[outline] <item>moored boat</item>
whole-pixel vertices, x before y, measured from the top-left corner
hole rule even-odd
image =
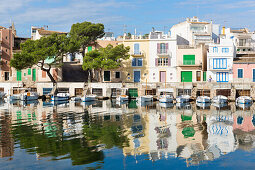
[[[164,103],[169,103],[173,102],[173,97],[169,95],[161,95],[159,98],[159,102]]]
[[[198,96],[196,100],[196,103],[210,103],[210,98],[207,96]]]
[[[2,92],[0,92],[0,99],[3,99],[5,97],[6,93]]]
[[[153,101],[153,96],[151,95],[143,95],[145,96],[141,96],[137,98],[138,101],[143,102],[148,102]]]
[[[218,95],[218,96],[213,97],[212,102],[215,103],[227,103],[228,102],[228,98],[227,97],[222,95]]]
[[[21,94],[21,99],[22,101],[26,101],[37,100],[39,96],[37,93],[38,92],[25,92]]]
[[[71,101],[81,101],[81,97],[75,96],[77,97],[73,97],[72,96]]]
[[[84,95],[82,98],[83,103],[84,102],[88,102],[97,100],[96,96],[97,98],[97,95],[91,94],[89,95]]]
[[[116,97],[116,101],[120,102],[127,101],[129,100],[129,96],[127,95],[119,95]]]
[[[236,99],[236,104],[251,104],[252,102],[252,98],[248,96],[241,96]]]
[[[188,95],[181,95],[176,97],[176,102],[179,103],[185,103],[190,101],[190,96]]]
[[[68,93],[57,93],[57,94],[52,96],[51,99],[51,101],[64,101],[69,100],[70,94]]]

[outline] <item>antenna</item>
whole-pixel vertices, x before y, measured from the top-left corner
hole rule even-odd
[[[123,26],[123,33],[126,33],[127,29],[127,25],[125,23]]]

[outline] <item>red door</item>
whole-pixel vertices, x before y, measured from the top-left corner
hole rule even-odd
[[[166,80],[166,72],[164,71],[160,71],[160,82],[165,82]]]

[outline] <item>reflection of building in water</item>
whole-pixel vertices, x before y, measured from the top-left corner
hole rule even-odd
[[[11,127],[12,123],[11,116],[8,112],[2,111],[1,110],[0,126],[1,130],[0,135],[0,156],[3,157],[9,157],[13,156],[14,152],[14,142],[11,133]]]
[[[255,114],[252,114],[252,111],[236,111],[234,115],[234,122],[233,127],[235,136],[238,143],[238,148],[241,149],[250,151],[251,150],[255,148]]]
[[[212,112],[211,115],[207,116],[206,122],[207,122],[208,142],[208,149],[206,150],[206,154],[209,160],[212,160],[217,158],[222,154],[226,154],[232,152],[236,150],[236,144],[233,132],[233,116],[230,111],[226,110],[216,112]]]

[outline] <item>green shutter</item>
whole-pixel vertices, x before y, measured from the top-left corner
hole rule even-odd
[[[183,55],[183,65],[195,65],[195,55]]]
[[[32,80],[35,81],[36,81],[36,69],[32,69]]]
[[[29,68],[28,71],[28,75],[31,75],[31,68]]]
[[[187,82],[192,82],[192,71],[182,71],[181,74],[181,82],[184,82],[182,81]]]
[[[206,81],[206,72],[203,72],[203,81]]]
[[[88,46],[88,52],[92,51],[92,46]]]
[[[18,70],[17,71],[17,81],[22,81],[22,71]]]

